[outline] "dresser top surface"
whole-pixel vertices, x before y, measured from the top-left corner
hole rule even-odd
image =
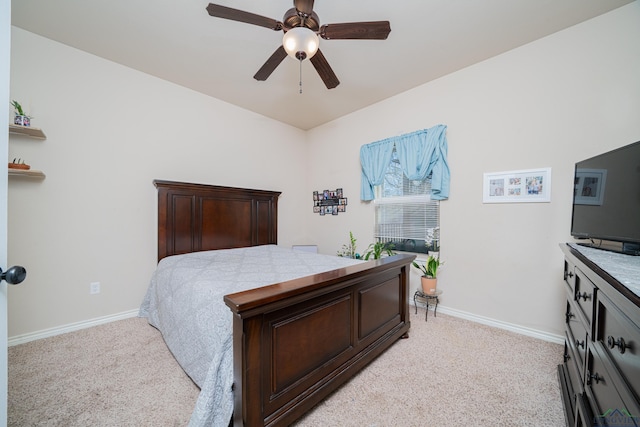
[[[636,295],[640,297],[640,256],[627,255],[605,250],[592,248],[572,243],[567,244],[579,252],[604,271],[614,278],[632,292]]]

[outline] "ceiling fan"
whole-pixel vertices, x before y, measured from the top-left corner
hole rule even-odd
[[[336,88],[340,82],[322,53],[318,47],[319,41],[318,36],[326,40],[349,39],[385,40],[391,30],[389,21],[358,22],[320,25],[319,17],[313,10],[314,0],[293,0],[294,7],[288,10],[284,15],[282,22],[248,12],[210,3],[206,8],[210,16],[261,26],[277,31],[283,30],[285,34],[282,43],[254,76],[255,80],[265,81],[283,60],[289,55],[299,60],[309,59],[328,89]]]

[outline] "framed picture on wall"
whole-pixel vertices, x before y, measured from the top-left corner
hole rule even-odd
[[[502,172],[484,173],[483,178],[483,203],[513,203],[536,202],[551,202],[551,168],[540,168],[542,169],[519,170]]]
[[[327,190],[329,189],[313,191],[312,195],[313,199],[313,212],[322,215],[329,215],[336,216],[340,213],[347,212],[345,207],[348,203],[348,200],[344,193],[343,188],[337,188],[334,190]]]

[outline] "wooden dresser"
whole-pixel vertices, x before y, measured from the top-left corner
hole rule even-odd
[[[571,244],[561,244],[565,256],[564,267],[564,286],[566,290],[564,362],[558,366],[558,371],[567,425],[574,426],[608,425],[625,426],[640,426],[640,258]]]

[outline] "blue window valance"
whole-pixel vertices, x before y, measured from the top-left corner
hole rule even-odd
[[[361,146],[360,154],[362,170],[361,187],[361,200],[365,201],[374,200],[374,186],[381,185],[392,157],[394,146],[396,150],[398,160],[406,177],[411,180],[423,181],[432,173],[431,190],[431,198],[435,200],[447,199],[449,195],[450,172],[447,160],[448,149],[445,125],[436,125],[434,127],[386,139]]]

